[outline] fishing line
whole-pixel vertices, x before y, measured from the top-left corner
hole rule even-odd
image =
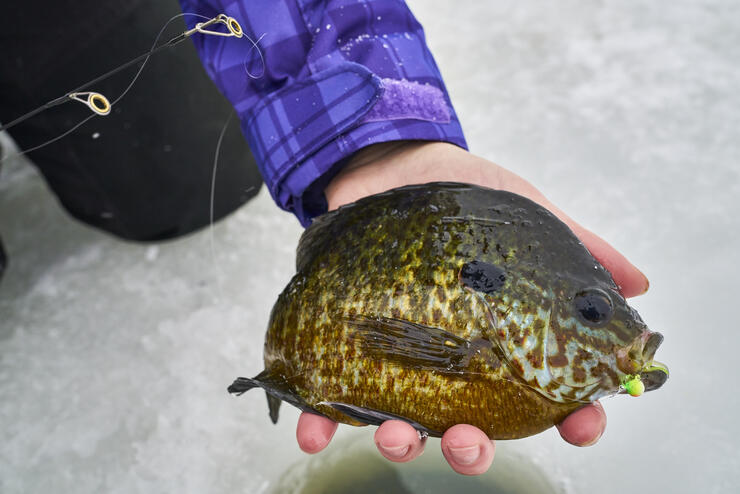
[[[20,151],[15,154],[7,156],[1,159],[0,158],[0,162],[4,161],[11,157],[19,157],[53,143],[65,137],[73,132],[90,120],[97,116],[96,114],[90,115],[74,126],[61,134],[43,143],[28,149]]]
[[[213,271],[216,277],[216,284],[218,287],[219,299],[223,301],[223,290],[221,285],[221,281],[223,277],[218,263],[216,258],[215,237],[215,200],[216,180],[221,147],[228,127],[236,112],[232,110],[223,126],[219,135],[215,150],[211,177],[210,192],[209,217],[209,237],[211,260],[213,267]],[[250,186],[245,190],[245,194],[253,190],[255,186]]]
[[[223,300],[223,290],[221,284],[222,277],[216,257],[215,244],[215,222],[214,218],[215,204],[215,193],[218,162],[220,155],[220,149],[228,126],[236,112],[232,111],[223,126],[218,139],[214,155],[214,159],[211,177],[210,202],[209,205],[209,239],[211,258],[214,272],[216,276],[216,283],[218,287],[219,298]],[[253,79],[259,79],[264,75],[266,66],[263,54],[259,48],[258,44],[268,33],[264,33],[256,41],[244,33],[244,36],[252,45],[246,55],[242,65],[247,76]],[[260,59],[262,70],[259,75],[252,74],[247,67],[248,60],[251,53],[256,48]],[[255,188],[251,186],[244,191],[248,193]]]
[[[259,50],[258,43],[265,37],[267,33],[263,33],[255,42],[249,36],[245,35],[245,36],[252,44],[252,46],[245,57],[243,64],[244,69],[247,76],[253,79],[258,79],[262,77],[265,73],[266,67],[265,61],[263,56],[261,50]],[[256,48],[261,61],[262,71],[259,75],[254,75],[249,72],[247,65],[248,58],[252,51],[252,50]]]
[[[154,53],[168,47],[173,46],[186,38],[185,33],[182,34],[159,47],[156,46],[160,38],[169,24],[179,17],[192,16],[205,19],[209,19],[199,14],[192,14],[182,13],[174,16],[169,19],[160,30],[155,39],[149,51],[146,55],[142,64],[132,80],[123,92],[110,104],[112,106],[119,102],[129,91],[139,77],[150,58]],[[123,69],[136,63],[135,60],[139,60],[141,56],[133,60],[100,77],[106,78]],[[181,37],[178,41],[174,41]],[[88,83],[86,86],[92,84]]]
[[[165,49],[176,45],[195,34],[200,34],[238,38],[245,37],[251,42],[252,46],[248,54],[256,47],[264,67],[264,59],[255,41],[245,35],[239,23],[232,17],[221,14],[213,18],[193,13],[182,13],[174,16],[165,23],[157,35],[149,51],[101,75],[25,114],[4,125],[0,125],[0,131],[7,130],[41,113],[46,110],[71,101],[76,101],[87,106],[93,113],[70,129],[55,137],[43,143],[33,147],[2,158],[1,162],[11,157],[16,157],[37,150],[66,136],[94,117],[108,115],[114,105],[118,103],[131,89],[147,64],[151,56]],[[137,72],[126,88],[112,103],[103,95],[96,92],[84,90],[140,62],[142,63]],[[164,43],[157,45],[165,30],[175,19],[191,16],[206,20],[195,25],[195,27],[184,32]],[[219,24],[226,25],[227,32],[217,31],[208,28]],[[247,70],[248,76],[253,77]]]
[[[220,149],[228,126],[235,112],[231,111],[228,118],[223,126],[218,139],[215,151],[211,177],[210,196],[209,223],[209,235],[211,258],[214,273],[216,276],[216,284],[218,288],[219,296],[219,300],[223,300],[223,291],[221,285],[221,281],[222,277],[216,260],[215,247],[214,220],[214,213],[215,191],[218,161],[220,153]]]
[[[71,101],[75,101],[86,105],[93,113],[61,134],[38,145],[1,158],[0,163],[11,157],[19,157],[53,143],[69,135],[94,117],[109,115],[114,105],[118,104],[132,88],[142,73],[150,58],[157,53],[174,46],[195,34],[240,38],[245,37],[251,44],[242,64],[248,78],[257,79],[264,75],[266,68],[265,60],[258,44],[268,33],[263,34],[256,40],[245,34],[237,20],[222,13],[212,18],[193,13],[180,13],[170,18],[161,28],[155,38],[150,50],[54,99],[20,116],[8,123],[0,126],[0,132],[5,131],[49,109]],[[138,63],[142,63],[132,79],[120,95],[111,102],[101,93],[84,90]],[[216,269],[214,230],[215,188],[220,149],[228,126],[235,113],[232,110],[222,129],[217,142],[211,179],[209,212],[210,242],[211,256]],[[170,24],[177,19],[186,16],[196,17],[205,21],[196,24],[194,28],[185,31],[159,46],[159,41]],[[253,49],[257,49],[262,69],[258,75],[252,74],[246,66]],[[219,24],[224,25],[227,31],[216,31],[208,28]],[[254,188],[250,187],[246,193]]]

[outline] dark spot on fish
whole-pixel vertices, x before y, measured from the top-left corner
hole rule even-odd
[[[460,271],[460,280],[463,285],[476,291],[491,294],[502,288],[506,280],[505,272],[496,265],[476,260],[467,263],[463,265]]]
[[[581,383],[585,382],[586,376],[586,372],[582,367],[578,366],[574,366],[573,369],[573,377],[575,382]]]
[[[437,286],[435,291],[438,301],[442,304],[446,303],[447,297],[446,292],[444,288],[441,286]]]
[[[595,367],[591,369],[591,375],[593,378],[602,379],[605,377],[609,378],[614,386],[618,384],[619,379],[617,373],[607,364],[603,362],[599,362]]]
[[[520,375],[524,375],[524,368],[520,361],[515,360],[517,359],[513,359],[509,361],[511,362],[510,363]]]
[[[441,310],[438,308],[434,308],[432,312],[433,319],[434,323],[439,323],[442,319],[443,315]]]
[[[548,357],[548,364],[552,367],[564,367],[568,364],[568,360],[565,355],[561,354],[556,355]]]
[[[539,352],[531,352],[527,354],[527,359],[534,368],[541,368],[542,366],[543,361],[542,356]]]

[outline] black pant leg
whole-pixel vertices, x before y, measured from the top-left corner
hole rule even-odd
[[[206,75],[193,46],[188,40],[151,58],[133,87],[108,116],[95,117],[67,137],[29,154],[65,208],[76,218],[121,237],[134,240],[161,240],[188,233],[209,223],[211,175],[218,136],[233,109]],[[76,3],[75,17],[59,18],[62,14],[34,16],[38,3],[18,3],[3,23],[21,27],[0,32],[0,53],[11,53],[0,62],[0,119],[6,122],[149,50],[159,30],[169,18],[180,12],[177,0],[142,0],[125,12],[117,8],[120,2],[84,0]],[[228,214],[257,193],[262,181],[239,127],[239,121],[233,116],[222,143],[215,191],[214,214],[216,219]],[[88,108],[72,101],[51,109],[11,129],[10,133],[21,149],[27,149],[63,133],[90,114]],[[88,89],[105,94],[112,102],[130,82],[139,67],[132,67]],[[168,28],[162,42],[186,29],[180,18]],[[31,37],[22,27],[33,20]],[[39,2],[58,8],[61,2]]]

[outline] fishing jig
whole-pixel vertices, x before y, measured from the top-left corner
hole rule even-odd
[[[645,390],[645,386],[641,379],[639,375],[633,376],[628,376],[623,380],[622,386],[628,394],[634,397],[638,397],[642,395]]]
[[[113,106],[128,90],[136,79],[137,75],[121,96],[112,103],[101,93],[83,90],[143,60],[145,64],[149,57],[167,48],[177,44],[197,33],[207,35],[242,38],[243,31],[238,21],[232,17],[223,14],[219,15],[204,22],[197,23],[194,28],[188,30],[158,46],[156,44],[167,25],[178,16],[171,19],[164,26],[157,37],[151,50],[82,85],[15,119],[7,124],[0,126],[0,131],[6,130],[50,108],[72,101],[76,101],[85,105],[96,115],[104,116],[109,114]],[[227,32],[217,31],[209,28],[222,23],[226,28]]]

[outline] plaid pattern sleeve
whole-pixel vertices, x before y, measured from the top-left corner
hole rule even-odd
[[[198,35],[192,38],[208,73],[236,109],[241,125],[270,193],[279,206],[294,213],[304,226],[310,224],[311,218],[326,211],[323,189],[353,153],[371,144],[399,140],[447,141],[466,148],[464,137],[439,71],[426,44],[423,31],[403,0],[180,0],[184,12],[211,17],[223,13],[238,19],[246,35],[259,42],[259,52],[248,39]],[[199,20],[196,16],[185,16],[191,28]]]

